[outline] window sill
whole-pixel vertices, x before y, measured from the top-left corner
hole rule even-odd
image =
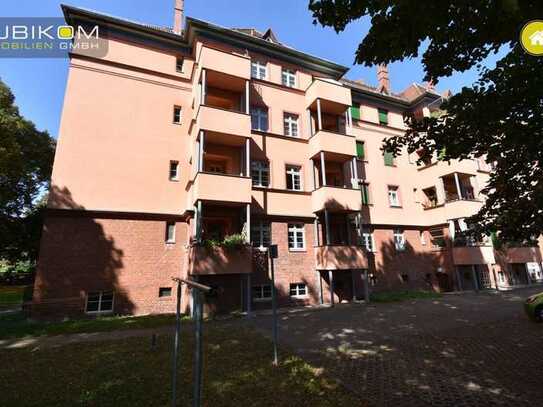
[[[177,179],[169,179],[170,182],[178,182],[181,180]]]
[[[299,300],[304,300],[308,298],[308,297],[307,293],[306,295],[290,295],[291,300],[292,299]]]
[[[172,124],[176,125],[180,125],[179,126],[183,124],[180,122],[172,122]]]
[[[109,310],[107,311],[85,311],[85,314],[90,315],[108,315],[113,314],[113,310]]]
[[[289,248],[288,250],[289,252],[298,253],[303,253],[307,252],[307,249],[303,248],[304,249],[299,249]]]
[[[400,205],[389,205],[390,208],[398,209],[402,209],[404,208]]]
[[[166,241],[165,244],[168,245],[173,245],[177,243],[174,241]]]
[[[269,302],[273,299],[270,297],[268,298],[262,298],[254,299],[251,301],[256,302]]]

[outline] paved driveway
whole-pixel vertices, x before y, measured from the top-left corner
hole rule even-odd
[[[348,388],[360,394],[374,406],[530,406],[541,405],[543,398],[543,324],[533,324],[523,315],[522,302],[531,293],[543,291],[543,286],[498,294],[485,293],[477,294],[446,295],[440,300],[421,300],[392,304],[378,304],[367,306],[360,304],[339,305],[332,309],[283,314],[279,321],[279,341],[289,346],[314,365],[325,370],[327,374],[337,377]],[[262,316],[253,320],[259,330],[269,334],[271,318]]]

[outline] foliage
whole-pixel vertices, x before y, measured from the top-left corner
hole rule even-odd
[[[37,255],[37,248],[41,227],[42,213],[41,209],[37,209],[37,199],[47,185],[50,177],[52,166],[55,145],[53,139],[45,132],[37,130],[34,124],[21,116],[15,102],[14,96],[8,87],[0,80],[0,258],[15,260],[26,259],[35,260]]]
[[[525,54],[518,41],[521,28],[526,22],[543,16],[543,3],[539,0],[517,0],[446,2],[409,2],[397,0],[310,0],[309,7],[313,14],[315,21],[342,31],[348,23],[364,16],[371,17],[371,28],[356,52],[355,61],[369,66],[419,56],[419,50],[427,45],[422,55],[426,80],[437,82],[440,78],[475,67],[480,71],[479,80],[471,87],[466,87],[442,104],[443,113],[418,121],[412,117],[405,119],[410,129],[404,136],[387,139],[382,149],[398,154],[405,146],[410,153],[422,149],[430,156],[446,147],[444,160],[477,158],[485,155],[487,161],[497,163],[484,192],[488,197],[480,212],[468,221],[475,224],[473,235],[480,236],[498,230],[503,241],[524,241],[543,233],[543,170],[543,76],[541,72],[541,58]],[[505,54],[493,69],[482,68],[484,58],[499,50]]]
[[[9,367],[9,373],[2,378],[2,405],[8,406],[12,405],[71,406],[76,405],[99,406],[164,406],[170,404],[171,384],[171,359],[173,339],[171,335],[159,335],[155,349],[151,350],[151,340],[150,335],[145,337],[71,344],[48,348],[32,346],[25,349],[0,351],[0,365]],[[204,338],[203,405],[217,407],[236,406],[338,406],[365,406],[363,402],[299,358],[284,350],[280,355],[280,364],[276,368],[271,364],[272,346],[270,341],[252,330],[242,326],[204,324]],[[178,406],[192,406],[192,378],[194,339],[193,331],[186,325],[182,326],[181,349],[178,367]]]
[[[4,309],[4,308],[9,309],[20,306],[24,300],[26,288],[25,286],[0,286],[0,311]],[[2,325],[0,321],[0,328]]]
[[[238,234],[234,234],[226,236],[222,241],[214,239],[207,239],[203,241],[204,246],[208,248],[223,247],[227,249],[235,249],[247,245],[246,237],[244,233],[240,233]]]
[[[392,302],[396,302],[408,300],[419,299],[431,299],[440,298],[441,294],[431,291],[402,291],[398,292],[393,292],[371,293],[370,296],[370,302],[385,303]]]

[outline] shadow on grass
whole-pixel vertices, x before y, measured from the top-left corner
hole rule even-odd
[[[12,350],[0,352],[0,363],[4,366],[11,365],[10,373],[2,382],[2,405],[100,405],[163,406],[169,404],[172,336],[159,336],[155,350],[151,349],[150,338],[135,338],[118,341],[73,344],[57,348],[26,350]],[[204,370],[203,405],[216,407],[237,405],[264,406],[335,406],[339,405],[364,406],[363,402],[346,392],[336,383],[325,378],[320,371],[316,370],[297,357],[285,351],[281,355],[280,367],[271,366],[271,342],[246,327],[217,326],[206,324],[204,330]],[[186,325],[182,333],[180,373],[178,405],[191,405],[192,387],[192,363],[193,335]],[[31,382],[25,391],[21,393],[21,388]]]

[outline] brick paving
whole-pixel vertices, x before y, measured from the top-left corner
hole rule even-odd
[[[522,302],[531,293],[543,291],[543,287],[534,287],[507,293],[466,293],[459,295],[447,295],[438,300],[421,300],[392,304],[379,304],[367,306],[359,304],[343,305],[330,309],[280,315],[279,341],[293,349],[310,362],[341,381],[348,389],[361,395],[373,406],[529,406],[540,405],[543,394],[543,325],[530,322],[523,314]],[[270,318],[266,316],[253,320],[258,329],[265,333],[269,332]]]

